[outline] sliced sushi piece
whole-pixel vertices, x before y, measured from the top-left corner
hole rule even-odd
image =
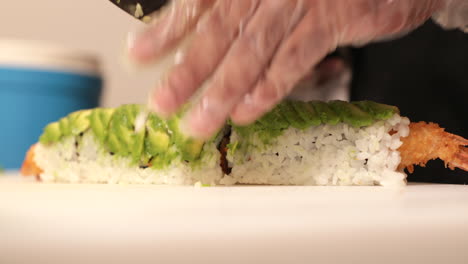
[[[457,167],[468,171],[468,140],[446,132],[436,124],[423,122],[411,124],[408,118],[400,116],[398,108],[369,101],[353,102],[334,101],[328,102],[307,102],[285,101],[252,125],[246,126],[226,125],[225,129],[209,141],[202,141],[186,137],[179,128],[179,116],[165,121],[152,113],[147,117],[143,129],[135,129],[138,113],[146,110],[137,105],[127,105],[114,109],[96,109],[76,112],[46,127],[38,143],[28,152],[22,170],[24,175],[35,175],[41,180],[47,182],[163,184],[188,185],[199,183],[206,185],[259,184],[282,185],[404,185],[406,177],[404,170],[412,171],[414,165],[424,166],[430,159],[441,158],[451,170]]]
[[[316,185],[403,185],[406,181],[405,167],[412,173],[413,165],[424,165],[428,160],[442,158],[450,168],[457,167],[468,171],[468,152],[466,148],[468,141],[460,137],[447,133],[436,124],[418,123],[410,123],[408,118],[400,116],[398,108],[368,101],[350,103],[341,101],[321,102],[293,102],[294,113],[287,107],[292,102],[283,102],[275,109],[287,109],[276,113],[274,121],[267,115],[252,125],[241,127],[233,125],[227,158],[232,170],[223,180],[232,184]]]
[[[43,182],[90,183],[126,183],[186,185],[200,182],[204,184],[218,184],[224,173],[219,166],[220,154],[216,148],[221,139],[221,135],[209,141],[201,141],[185,137],[178,129],[179,118],[175,117],[167,121],[163,120],[152,114],[148,117],[144,129],[139,130],[135,129],[136,116],[144,107],[137,105],[125,105],[115,109],[105,109],[101,108],[73,113],[57,122],[49,124],[45,129],[39,141],[29,153],[29,159],[33,159],[33,164],[23,166],[23,174],[29,174],[34,171]]]

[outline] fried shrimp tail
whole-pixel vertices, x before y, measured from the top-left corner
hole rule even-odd
[[[35,153],[35,149],[36,145],[33,145],[28,151],[26,155],[26,157],[22,165],[21,170],[21,174],[25,176],[29,176],[32,175],[36,176],[39,181],[39,176],[42,172],[42,169],[38,166],[34,160]]]
[[[438,125],[434,123],[419,122],[410,124],[410,133],[408,137],[402,139],[403,144],[399,149],[401,157],[401,162],[399,168],[402,170],[406,168],[411,174],[414,170],[414,165],[416,165],[424,167],[428,161],[433,160],[438,158],[444,161],[446,167],[453,169],[457,168],[468,171],[468,140],[464,138],[447,132]]]

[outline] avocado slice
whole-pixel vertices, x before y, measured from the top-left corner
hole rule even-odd
[[[89,117],[92,111],[90,110],[83,110],[71,114],[69,117],[71,126],[71,130],[70,133],[75,136],[89,129],[90,125],[90,121]]]
[[[40,143],[44,144],[48,144],[56,142],[60,140],[62,136],[62,132],[61,131],[59,122],[54,122],[49,124],[45,127],[44,132],[39,139]]]
[[[329,103],[330,107],[337,113],[344,122],[354,127],[362,127],[371,125],[374,121],[373,117],[355,105],[344,101],[336,100]]]
[[[72,130],[72,125],[70,121],[70,117],[69,116],[61,118],[59,121],[58,120],[60,130],[62,135],[62,136],[66,137],[72,134],[71,132]]]
[[[309,127],[306,121],[302,117],[293,105],[296,104],[290,101],[284,101],[284,102],[279,105],[279,106],[281,113],[285,119],[289,121],[289,122],[294,128],[301,129],[305,129]]]
[[[321,120],[320,117],[313,107],[309,104],[305,102],[299,101],[292,103],[292,105],[294,108],[296,112],[302,119],[305,124],[303,125],[307,128],[311,126],[317,126],[321,124]]]
[[[147,128],[147,135],[145,141],[145,152],[151,156],[155,156],[163,153],[167,151],[170,146],[171,142],[171,138],[166,130],[166,126],[163,121],[153,114],[149,114],[146,126]]]
[[[122,146],[121,141],[116,134],[111,134],[107,137],[106,142],[107,147],[111,153],[115,154],[116,153],[121,153],[122,151]]]
[[[281,130],[286,129],[290,126],[290,122],[281,114],[281,108],[282,107],[278,106],[274,108],[274,109],[267,113],[258,121],[259,125],[261,125],[263,129],[268,130]]]
[[[138,162],[141,161],[144,150],[144,147],[146,132],[143,128],[141,131],[135,132],[134,131],[133,138],[133,143],[131,151],[132,155],[132,158],[134,162]]]
[[[142,107],[138,105],[125,105],[116,109],[109,124],[109,133],[107,141],[107,146],[111,152],[119,156],[131,156],[133,162],[139,162],[143,152],[146,129],[136,132],[135,129],[135,118],[142,109]]]
[[[170,165],[175,156],[168,155],[164,155],[160,154],[152,157],[150,162],[151,168],[156,169],[163,169]]]
[[[168,149],[170,145],[170,138],[168,134],[162,131],[156,131],[152,129],[148,129],[148,134],[146,140],[147,152],[153,155],[157,154],[162,153]]]
[[[89,116],[90,124],[91,129],[97,139],[101,144],[105,144],[106,140],[108,136],[108,130],[110,121],[115,111],[115,109],[96,108],[98,109],[96,109],[92,110]]]
[[[199,158],[203,149],[205,142],[200,140],[190,139],[185,142],[185,145],[181,152],[181,156],[183,160],[190,161],[194,161]]]
[[[84,110],[80,111],[74,112],[63,118],[62,118],[58,121],[61,132],[63,137],[74,136],[76,136],[85,131],[90,127],[90,123],[89,116],[91,112],[91,110]]]
[[[357,106],[361,109],[374,117],[375,119],[380,120],[385,120],[391,118],[394,114],[398,114],[399,113],[399,109],[395,106],[377,103],[372,101],[358,101],[352,103]]]
[[[315,110],[319,116],[322,124],[326,124],[335,125],[342,121],[341,120],[339,116],[327,103],[320,101],[312,101],[308,103],[315,109]]]
[[[180,154],[182,159],[188,161],[194,161],[200,157],[205,141],[194,139],[187,136],[180,130],[180,116],[175,116],[168,121],[167,120],[168,130],[172,137],[173,137],[173,141],[177,148]]]

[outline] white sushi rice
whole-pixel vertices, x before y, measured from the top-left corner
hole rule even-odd
[[[401,159],[398,150],[402,143],[399,138],[409,136],[409,120],[396,114],[390,120],[378,122],[371,126],[358,129],[345,124],[332,125],[323,125],[303,130],[291,128],[287,130],[271,144],[264,146],[259,139],[254,137],[250,143],[256,147],[251,147],[247,153],[240,151],[228,154],[228,160],[232,167],[232,172],[221,181],[226,184],[263,184],[286,185],[369,185],[400,186],[406,184],[406,174],[396,171]],[[233,130],[231,142],[239,141],[239,136]],[[389,135],[392,130],[397,133]]]
[[[45,146],[39,143],[35,149],[35,162],[44,172],[40,175],[41,181],[48,182],[73,183],[93,183],[116,184],[157,184],[180,185],[191,185],[199,182],[205,185],[214,185],[219,183],[223,175],[222,171],[219,165],[220,155],[216,148],[215,143],[205,144],[204,149],[204,154],[199,167],[192,168],[190,165],[179,159],[174,160],[168,168],[158,170],[149,168],[144,169],[134,165],[132,165],[129,158],[116,157],[102,150],[99,143],[97,143],[92,133],[85,133],[77,146],[74,137],[69,138],[51,146]]]

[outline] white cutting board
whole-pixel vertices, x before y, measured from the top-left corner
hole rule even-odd
[[[447,263],[468,263],[468,186],[417,184],[398,190],[375,187],[212,187],[205,188],[157,186],[113,185],[60,185],[42,184],[16,177],[0,177],[0,263],[205,263]]]

